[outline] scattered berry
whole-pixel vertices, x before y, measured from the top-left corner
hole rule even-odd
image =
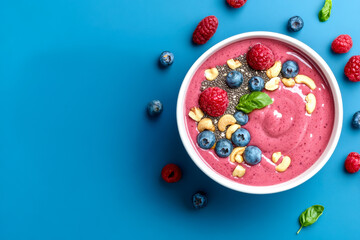
[[[281,72],[283,76],[283,77],[288,78],[294,78],[299,72],[299,68],[298,64],[294,61],[289,60],[284,63],[282,67]]]
[[[255,165],[261,162],[262,152],[258,147],[254,146],[247,146],[245,150],[243,155],[245,162],[251,165]]]
[[[345,74],[348,78],[351,81],[356,82],[360,81],[360,55],[356,55],[358,56],[352,56],[347,63],[344,69]]]
[[[163,51],[165,52],[162,52],[159,58],[159,60],[162,66],[168,66],[172,64],[174,60],[174,56],[173,53],[172,53],[168,51]]]
[[[249,144],[249,143],[251,139],[250,133],[245,129],[243,128],[241,128],[237,130],[232,134],[232,141],[236,146],[243,147]]]
[[[221,139],[216,143],[215,150],[216,154],[220,157],[223,158],[228,157],[231,153],[233,149],[233,146],[231,142],[227,139]]]
[[[249,118],[248,115],[241,111],[237,111],[233,116],[234,116],[238,124],[242,125],[241,126],[246,124],[247,123]]]
[[[360,111],[356,112],[353,116],[352,122],[352,126],[357,129],[360,129]]]
[[[178,181],[181,179],[182,175],[181,169],[175,164],[168,164],[164,166],[161,172],[161,175],[164,180],[169,183],[173,183]]]
[[[288,25],[287,26],[289,31],[296,32],[300,31],[303,27],[304,26],[304,22],[302,18],[298,16],[293,16],[295,17],[291,17],[288,21]]]
[[[152,117],[157,116],[162,112],[163,108],[163,107],[162,103],[158,100],[154,100],[150,102],[149,102],[147,106],[147,109],[148,115]]]
[[[243,77],[242,73],[239,72],[234,70],[227,74],[226,82],[229,87],[234,89],[240,87],[243,82]]]
[[[247,56],[247,61],[250,67],[254,69],[255,70],[266,70],[274,65],[275,61],[275,57],[271,49],[270,49],[266,46],[260,43],[256,44],[248,51]]]
[[[249,88],[251,92],[255,91],[262,91],[264,88],[265,83],[264,82],[263,78],[256,76],[254,77],[253,77],[249,80],[248,85]]]
[[[199,103],[201,109],[209,115],[213,117],[217,117],[223,115],[225,112],[228,106],[229,101],[227,96],[227,92],[224,90],[220,88],[216,87],[210,87],[205,90],[200,94]]]
[[[197,44],[205,44],[215,33],[217,29],[218,25],[218,19],[214,16],[209,16],[200,21],[200,22],[193,33],[193,42]]]
[[[360,154],[359,154],[355,152],[351,152],[347,157],[345,161],[345,169],[350,173],[354,173],[358,171],[359,171],[360,167]]]
[[[206,130],[198,134],[197,138],[197,142],[200,147],[200,148],[205,149],[209,149],[213,147],[215,143],[216,138],[215,137],[214,133],[208,130]]]
[[[345,35],[339,35],[332,43],[331,47],[334,52],[339,54],[343,53],[347,53],[352,48],[353,44],[352,38],[348,35],[344,34]]]
[[[192,202],[195,209],[200,209],[206,206],[207,204],[207,198],[206,193],[205,193],[201,191],[200,191],[196,193],[192,196]]]
[[[248,0],[227,0],[227,2],[231,7],[235,8],[239,8],[243,6],[247,1]]]

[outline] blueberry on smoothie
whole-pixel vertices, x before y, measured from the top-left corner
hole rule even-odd
[[[150,102],[149,102],[147,106],[147,111],[149,116],[153,117],[157,116],[162,112],[163,108],[163,107],[162,103],[158,100],[154,100]]]
[[[283,64],[281,72],[283,76],[283,77],[288,78],[292,78],[296,76],[299,72],[299,68],[298,64],[294,61],[288,60],[290,61],[287,61]]]
[[[208,130],[206,130],[198,134],[197,138],[197,142],[200,147],[200,148],[204,149],[208,149],[212,148],[215,143],[216,138],[215,137],[214,133]]]
[[[233,115],[237,122],[237,123],[241,125],[241,126],[246,124],[247,123],[249,118],[247,114],[241,111],[238,111]]]
[[[255,165],[261,162],[262,152],[257,146],[247,146],[245,150],[243,155],[245,162],[251,165]]]
[[[228,74],[226,80],[227,85],[231,88],[236,88],[240,87],[243,82],[243,77],[242,73],[239,72],[234,70],[229,73]]]
[[[216,154],[220,157],[223,158],[228,157],[231,153],[233,149],[233,146],[231,142],[227,139],[221,139],[216,143],[215,150]]]
[[[262,78],[258,76],[254,76],[256,77],[252,77],[249,81],[249,87],[250,91],[262,91],[264,88],[264,84],[265,86],[263,78]]]
[[[300,31],[303,27],[304,26],[304,22],[302,18],[298,16],[293,16],[295,17],[291,17],[288,21],[288,25],[287,26],[289,31],[296,32]]]
[[[250,141],[251,139],[250,134],[246,129],[242,128],[241,128],[237,130],[232,134],[232,141],[236,146],[243,147],[247,145]]]
[[[192,196],[192,203],[195,209],[199,209],[205,207],[207,204],[207,197],[205,193],[201,191],[200,191],[196,193]]]
[[[357,129],[360,129],[360,111],[359,111],[354,114],[352,122],[352,126]]]
[[[173,53],[168,51],[163,51],[165,52],[162,52],[159,59],[161,64],[162,65],[166,67],[167,66],[171,65],[173,63],[174,59],[174,55]]]

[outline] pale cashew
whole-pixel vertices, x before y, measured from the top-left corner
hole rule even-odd
[[[279,77],[275,77],[271,79],[265,84],[265,89],[269,91],[273,91],[279,88],[280,79]]]
[[[215,127],[210,118],[205,118],[203,119],[199,122],[197,127],[199,131],[200,132],[201,132],[205,130],[209,130],[214,132],[215,131]]]
[[[275,163],[277,163],[279,159],[280,159],[282,154],[280,153],[282,152],[274,152],[272,155],[272,161]]]
[[[235,178],[236,177],[240,178],[244,176],[246,171],[246,169],[240,165],[237,165],[232,174]]]
[[[238,124],[234,124],[229,127],[228,128],[226,132],[226,137],[227,139],[231,139],[232,134],[238,129],[242,127]]]
[[[270,79],[278,76],[280,73],[282,66],[281,61],[276,61],[274,65],[266,71],[266,74]]]
[[[237,147],[235,148],[234,148],[230,155],[230,160],[231,162],[235,162],[239,163],[243,162],[243,158],[242,155],[244,152],[246,148],[247,147]]]
[[[217,69],[216,68],[213,68],[205,70],[205,75],[206,79],[211,81],[214,80],[215,80],[219,73]]]
[[[228,60],[227,61],[227,65],[228,65],[230,69],[234,70],[242,65],[240,61],[238,60],[230,59]]]
[[[200,108],[196,107],[192,107],[190,110],[189,115],[188,113],[189,117],[198,122],[203,118],[204,114],[202,110]]]
[[[285,156],[282,161],[277,167],[276,165],[276,171],[281,172],[282,172],[286,171],[289,166],[290,166],[291,162],[291,161],[290,157],[286,156]]]
[[[236,123],[236,119],[231,115],[229,114],[225,114],[227,115],[223,115],[219,120],[218,125],[218,129],[221,131],[225,131],[227,126],[230,125],[234,124]]]
[[[306,110],[308,114],[310,114],[315,110],[316,104],[316,98],[314,94],[313,93],[309,93],[306,97],[305,99],[307,103],[306,104]]]
[[[295,82],[299,84],[303,83],[303,84],[307,85],[310,89],[314,90],[316,88],[316,84],[315,83],[312,79],[305,75],[297,75],[295,78]]]
[[[287,87],[294,87],[295,85],[295,80],[292,78],[282,78],[282,80],[283,84]]]

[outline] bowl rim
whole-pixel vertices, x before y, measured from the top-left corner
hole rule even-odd
[[[216,44],[209,49],[198,58],[188,71],[183,81],[178,95],[176,115],[178,128],[181,140],[188,154],[193,161],[205,174],[218,183],[230,189],[245,193],[258,194],[267,194],[280,192],[291,189],[303,183],[312,177],[325,165],[332,155],[336,147],[339,140],[342,128],[343,116],[343,109],[341,93],[336,79],[330,68],[320,55],[307,45],[296,39],[280,33],[260,31],[254,31],[235,35],[224,40]],[[186,94],[190,81],[197,70],[205,60],[219,50],[235,42],[246,40],[252,38],[262,38],[273,39],[287,44],[296,48],[312,60],[319,67],[328,83],[334,99],[334,125],[329,142],[323,153],[315,163],[311,167],[301,174],[294,178],[282,183],[266,186],[255,186],[242,184],[229,179],[218,173],[205,163],[196,152],[190,141],[185,125],[184,104]]]

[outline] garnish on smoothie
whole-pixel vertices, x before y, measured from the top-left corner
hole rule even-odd
[[[261,109],[267,106],[268,105],[273,103],[272,99],[265,93],[263,92],[257,92],[257,91],[250,94],[243,95],[240,99],[239,102],[240,103],[236,106],[236,110],[237,109],[244,112],[245,113],[249,113],[256,109]]]

